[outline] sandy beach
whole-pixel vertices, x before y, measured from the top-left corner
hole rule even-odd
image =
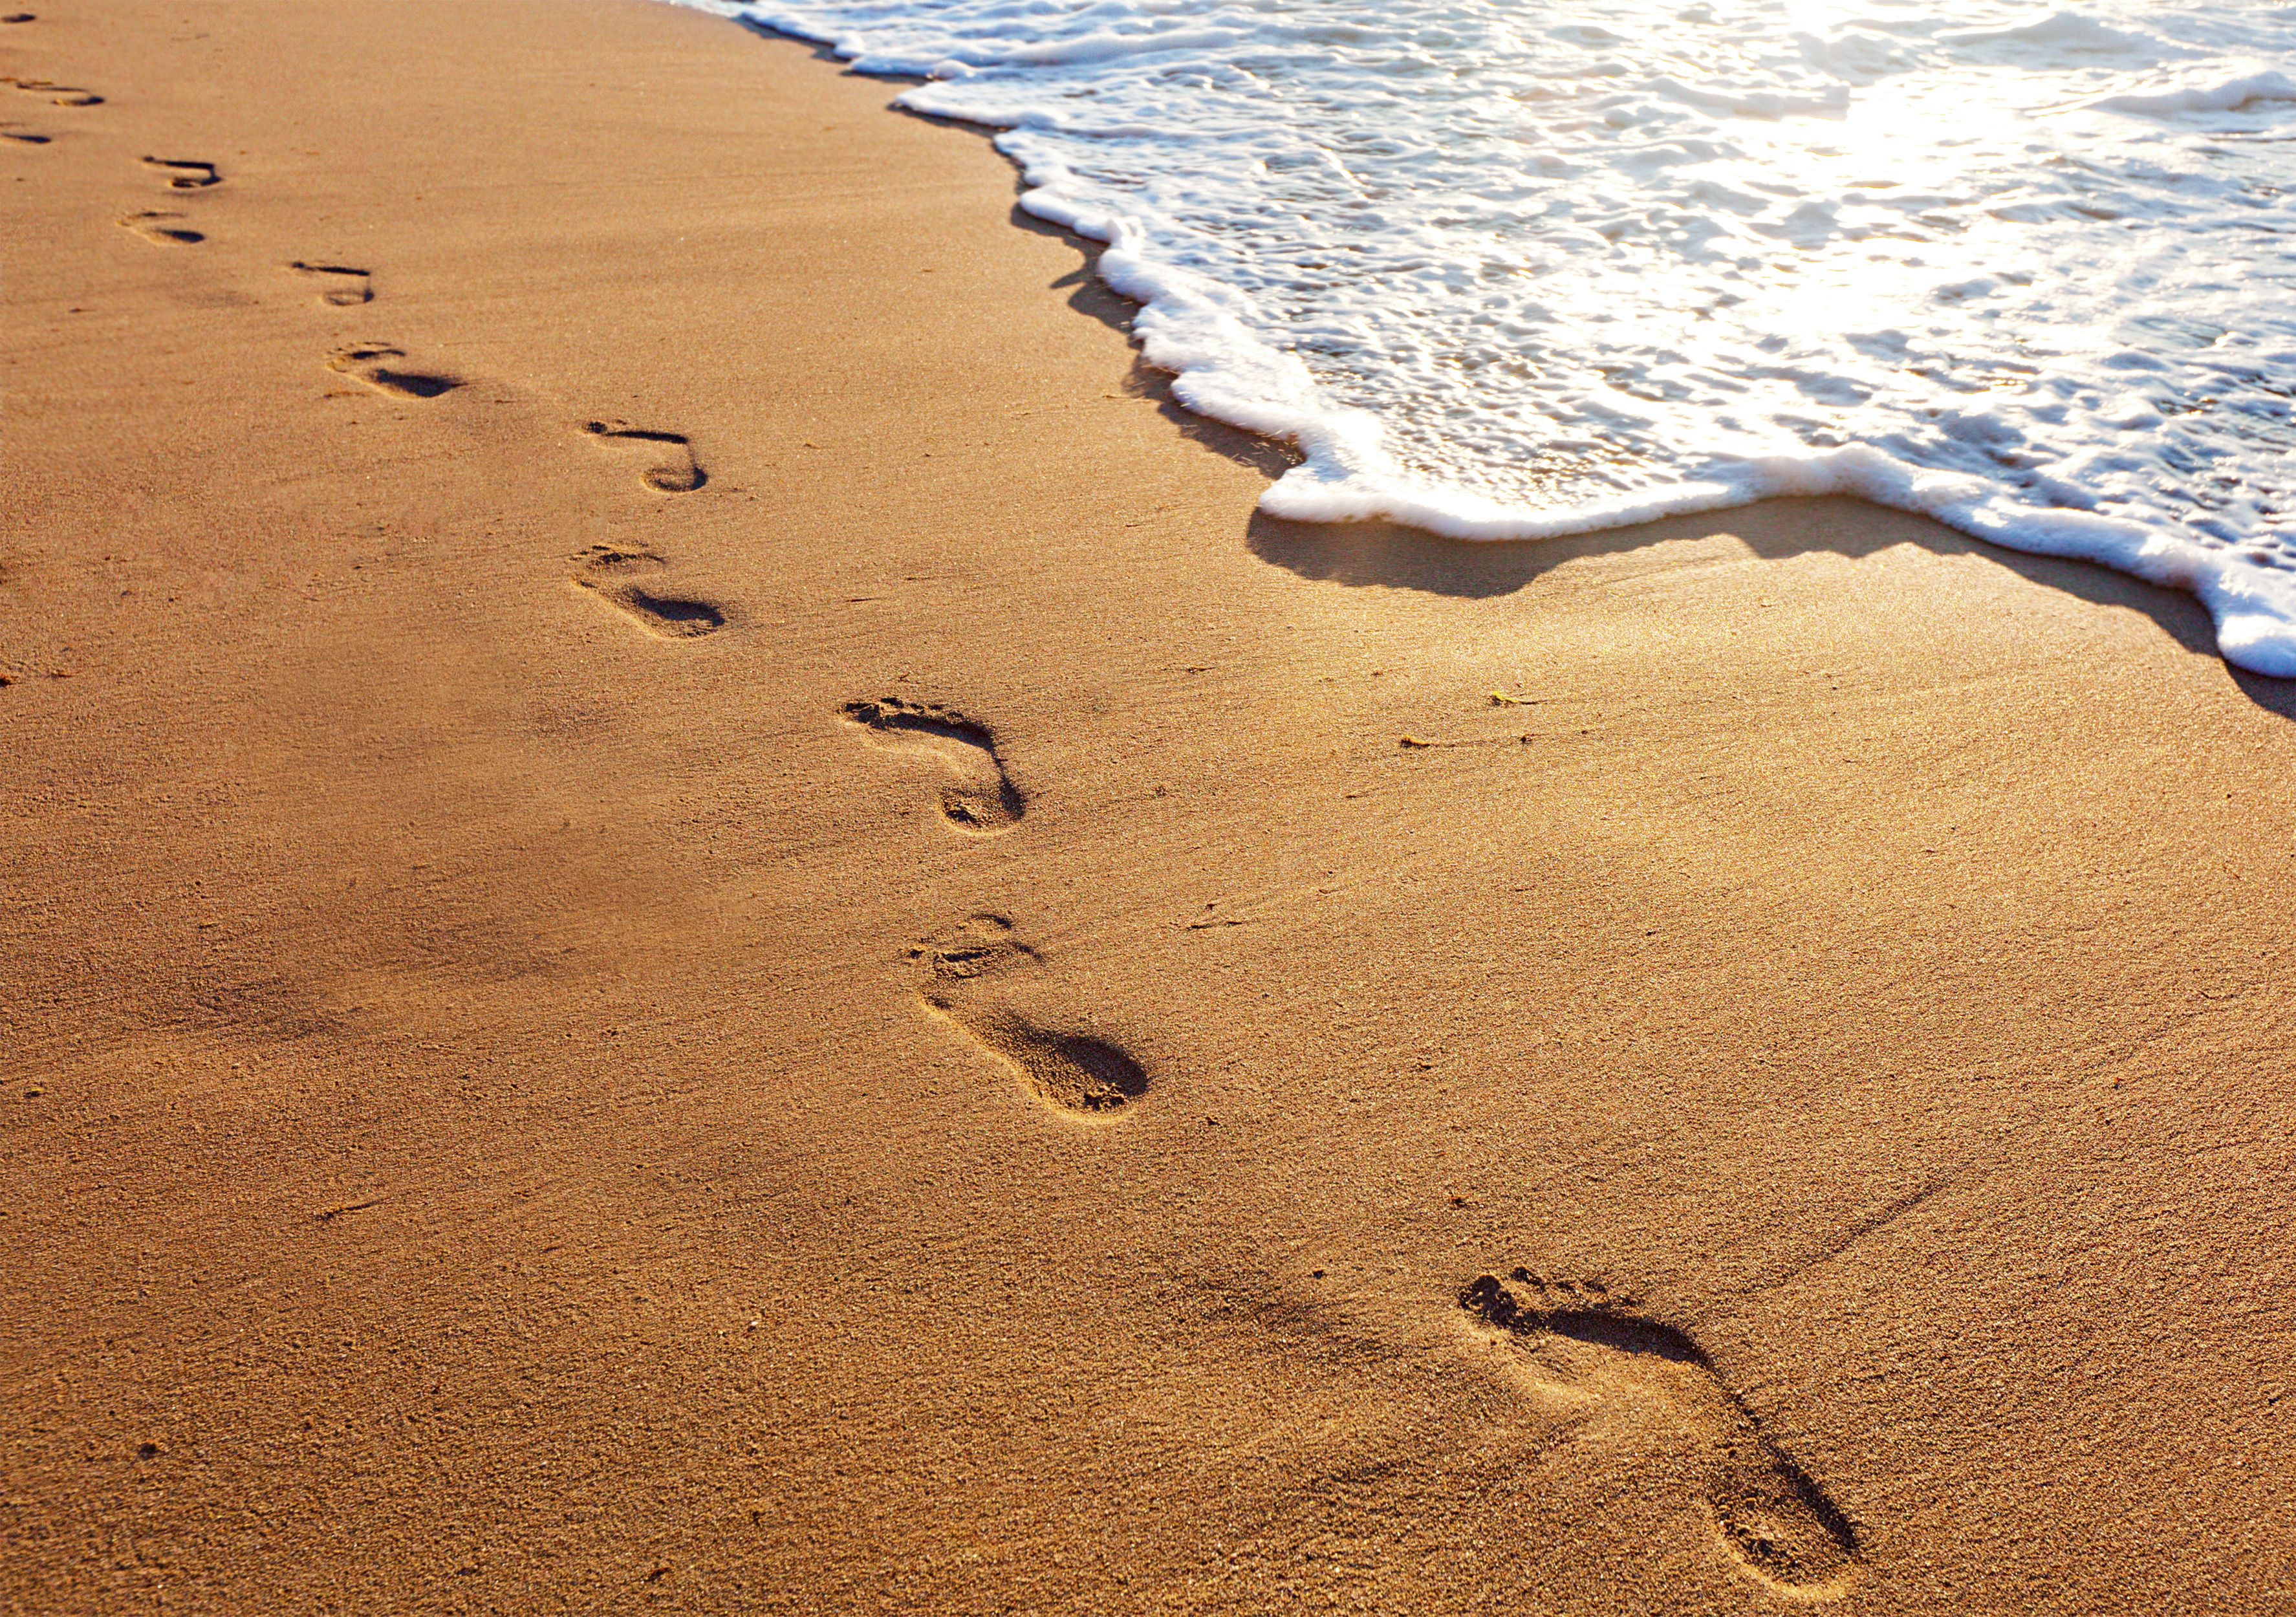
[[[0,31],[0,715],[7,902],[2,907],[0,1608],[12,1613],[484,1612],[2278,1613],[2296,1607],[2296,1150],[2289,1062],[2295,689],[2227,669],[2191,599],[1844,499],[1779,504],[1566,541],[1483,546],[1253,515],[1285,451],[1180,412],[1078,242],[1015,212],[1016,176],[980,132],[887,111],[894,91],[800,45],[646,0],[34,0]]]

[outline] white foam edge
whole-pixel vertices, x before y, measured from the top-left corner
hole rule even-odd
[[[2089,562],[2194,596],[2210,614],[2225,661],[2257,675],[2296,679],[2296,579],[2139,523],[2087,512],[2029,505],[1980,479],[1922,469],[1868,444],[1792,451],[1710,467],[1707,477],[1561,507],[1522,508],[1407,476],[1383,450],[1382,425],[1369,413],[1329,407],[1301,361],[1265,343],[1250,330],[1250,302],[1242,292],[1148,258],[1138,225],[1073,198],[1067,168],[998,137],[997,148],[1022,171],[1022,209],[1103,246],[1096,274],[1112,290],[1141,306],[1132,323],[1145,363],[1171,373],[1173,397],[1192,412],[1295,447],[1304,457],[1261,494],[1259,509],[1279,519],[1316,523],[1391,522],[1459,541],[1525,541],[1635,526],[1665,517],[1742,507],[1769,498],[1843,495],[1930,518],[1968,536],[2013,551]],[[865,37],[827,37],[797,18],[716,0],[700,0],[703,7],[828,47],[862,73],[915,77],[916,68],[873,62]],[[1020,133],[1034,119],[1027,111],[964,108],[939,100],[930,81],[895,96],[893,105],[919,113]]]
[[[2177,114],[2238,111],[2259,103],[2296,102],[2296,81],[2276,70],[2267,69],[2210,83],[2175,85],[2152,92],[2117,94],[2083,103],[2091,110],[2164,117]]]

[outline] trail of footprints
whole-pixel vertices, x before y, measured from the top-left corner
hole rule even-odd
[[[1692,1435],[1704,1457],[1703,1490],[1718,1546],[1758,1585],[1793,1601],[1831,1600],[1849,1589],[1865,1565],[1857,1527],[1804,1470],[1779,1447],[1689,1334],[1643,1314],[1635,1301],[1595,1284],[1543,1279],[1518,1268],[1506,1279],[1484,1274],[1461,1290],[1456,1302],[1479,1327],[1503,1339],[1534,1385],[1594,1411],[1620,1408],[1659,1416]],[[1151,1088],[1149,1071],[1119,1043],[1086,1028],[1041,1025],[1009,1003],[1045,970],[1043,958],[1002,915],[982,914],[909,951],[923,979],[918,996],[930,1013],[961,1030],[1043,1107],[1072,1121],[1103,1125],[1119,1120]],[[882,699],[849,705],[847,718],[896,737],[924,737],[943,762],[971,775],[973,792],[984,792],[990,770],[1008,788],[986,728],[947,710]]]
[[[1065,1120],[1096,1124],[1116,1121],[1150,1089],[1150,1074],[1141,1063],[1118,1043],[1084,1027],[1044,1027],[1012,1005],[1017,991],[1043,974],[1043,958],[1002,915],[980,913],[944,936],[919,945],[909,951],[924,978],[918,995],[924,1008],[956,1028],[1014,1078],[1034,1100]],[[978,836],[1011,830],[1024,814],[1026,800],[1012,780],[988,727],[949,708],[887,695],[847,703],[840,714],[871,745],[929,763],[951,778],[940,788],[940,811],[952,827]]]
[[[910,949],[924,980],[918,995],[925,1009],[963,1031],[1042,1105],[1067,1120],[1103,1124],[1119,1120],[1150,1088],[1148,1070],[1120,1045],[1085,1028],[1046,1028],[1012,1006],[1013,990],[1043,973],[1042,956],[1019,938],[1006,917],[981,913],[947,934]],[[1025,814],[1026,798],[1012,780],[989,727],[951,708],[889,695],[850,702],[840,712],[870,745],[929,764],[948,778],[939,791],[939,810],[951,827],[973,835],[995,835],[1013,829]]]
[[[663,587],[664,559],[649,549],[596,545],[578,555],[573,584],[610,605],[647,633],[668,640],[690,640],[715,633],[727,622],[725,612],[712,603]],[[396,343],[377,340],[342,342],[326,356],[325,367],[386,397],[422,401],[436,399],[468,385],[465,378],[446,367],[415,361]],[[705,486],[708,475],[685,434],[608,419],[593,419],[581,431],[609,448],[643,455],[642,481],[663,494],[686,494]],[[320,303],[346,309],[371,303],[375,296],[372,271],[348,263],[296,259],[285,270],[311,284]],[[175,209],[146,208],[119,217],[117,225],[157,247],[196,247],[208,238],[189,216]],[[194,196],[221,185],[226,178],[217,164],[206,159],[145,154],[140,162],[174,193]],[[104,104],[98,93],[45,78],[0,76],[0,86],[61,106],[84,108]],[[0,119],[0,138],[31,146],[51,144],[51,135]],[[0,15],[0,24],[29,24],[37,16],[29,12]]]
[[[1848,1589],[1861,1568],[1862,1555],[1855,1527],[1811,1478],[1766,1435],[1757,1417],[1720,1378],[1710,1359],[1687,1334],[1641,1315],[1632,1300],[1613,1295],[1601,1285],[1544,1280],[1519,1268],[1505,1279],[1484,1274],[1462,1290],[1458,1305],[1483,1327],[1501,1334],[1518,1353],[1536,1384],[1596,1408],[1629,1403],[1660,1414],[1698,1438],[1708,1458],[1706,1491],[1718,1538],[1742,1568],[1766,1587],[1800,1599],[1829,1598]]]
[[[1699,1437],[1710,1458],[1706,1490],[1718,1540],[1751,1577],[1782,1595],[1802,1599],[1831,1597],[1853,1583],[1864,1561],[1855,1527],[1805,1472],[1778,1448],[1692,1339],[1597,1285],[1544,1281],[1518,1268],[1506,1280],[1485,1274],[1460,1291],[1457,1304],[1482,1329],[1504,1339],[1536,1384],[1594,1408],[1627,1400],[1659,1412]],[[1046,1110],[1073,1122],[1103,1125],[1122,1120],[1150,1090],[1149,1071],[1119,1044],[1083,1028],[1043,1027],[1008,1002],[1046,970],[1042,957],[1003,916],[984,914],[910,951],[922,979],[918,996],[925,1010],[959,1030]],[[1027,808],[988,726],[949,708],[882,695],[849,703],[840,713],[872,745],[930,764],[945,776],[939,807],[952,828],[976,836],[1002,834],[1019,824]],[[718,605],[665,587],[668,562],[650,549],[601,544],[579,554],[571,582],[660,639],[690,640],[718,632],[727,620]],[[708,479],[685,435],[601,418],[581,429],[605,447],[643,456],[642,481],[665,495],[699,489]],[[430,400],[466,385],[452,371],[409,363],[406,351],[385,341],[357,341],[333,349],[327,367],[387,396]],[[320,302],[341,308],[373,300],[372,272],[351,265],[297,260],[286,267],[314,283]],[[156,245],[194,245],[206,239],[181,213],[153,209],[130,213],[119,223]],[[145,157],[173,191],[198,193],[222,183],[217,166],[202,160]],[[70,108],[102,104],[101,94],[42,79],[7,78],[1,84]],[[0,122],[0,138],[37,146],[51,137]],[[0,16],[0,24],[31,22],[32,12]]]
[[[159,246],[195,246],[206,241],[205,233],[193,226],[184,214],[176,211],[146,209],[122,216],[116,223],[144,240]],[[165,178],[170,190],[197,193],[221,185],[223,177],[217,165],[203,160],[163,158],[147,155],[140,160]]]
[[[43,97],[54,105],[68,107],[86,107],[102,104],[104,98],[90,91],[43,79],[7,77],[0,78],[0,85],[25,94]],[[37,146],[52,144],[53,136],[37,130],[28,129],[13,120],[0,120],[0,138],[20,144]],[[0,25],[29,24],[37,21],[36,13],[20,12],[0,15]]]
[[[1654,1415],[1692,1435],[1704,1458],[1702,1489],[1718,1547],[1758,1586],[1798,1603],[1838,1597],[1857,1580],[1866,1562],[1856,1526],[1806,1471],[1781,1449],[1688,1334],[1648,1317],[1634,1301],[1597,1284],[1542,1279],[1520,1268],[1505,1279],[1484,1274],[1462,1289],[1456,1301],[1479,1328],[1502,1339],[1534,1386],[1587,1409]],[[918,997],[927,1011],[961,1031],[1041,1106],[1070,1121],[1104,1126],[1120,1120],[1150,1091],[1150,1071],[1118,1042],[1088,1027],[1044,1025],[1011,1003],[1046,972],[1043,958],[1001,915],[982,914],[909,951],[922,977]],[[982,804],[998,804],[1007,828],[1022,809],[987,727],[951,710],[889,697],[849,704],[842,715],[878,744],[924,755],[959,777],[945,790],[944,810],[961,829],[979,830]]]
[[[689,641],[715,634],[728,622],[725,610],[706,599],[672,590],[664,583],[669,564],[652,549],[603,543],[578,553],[570,584],[610,605],[648,635],[670,641]],[[342,345],[329,357],[328,367],[384,394],[428,401],[468,384],[463,377],[443,368],[412,365],[405,350],[387,342],[365,341]],[[587,434],[647,448],[658,462],[643,475],[648,486],[668,493],[689,492],[707,480],[685,435],[635,428],[625,423],[592,421],[583,428]],[[371,273],[355,266],[297,261],[288,267],[317,282],[323,302],[354,308],[373,299]]]

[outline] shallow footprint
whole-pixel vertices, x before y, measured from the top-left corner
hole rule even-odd
[[[619,421],[589,421],[583,431],[605,441],[654,448],[658,462],[644,472],[643,480],[658,490],[675,494],[699,489],[707,480],[707,475],[693,454],[687,438],[679,433],[640,429]]]
[[[37,145],[50,144],[52,137],[42,134],[23,130],[12,123],[0,126],[0,137],[22,144]]]
[[[720,609],[706,601],[663,594],[648,587],[645,580],[667,569],[662,558],[650,552],[595,545],[577,557],[582,567],[570,581],[618,608],[650,633],[664,638],[690,639],[712,634],[723,627],[726,617]]]
[[[432,398],[464,385],[462,379],[447,373],[412,370],[396,363],[407,357],[403,350],[383,343],[352,343],[337,349],[328,359],[328,368],[356,378],[380,391],[401,397]]]
[[[1138,1062],[1115,1044],[1084,1032],[1047,1030],[1003,1006],[985,1003],[982,985],[1041,970],[1041,956],[1013,936],[1011,923],[999,915],[978,915],[947,939],[919,946],[911,954],[922,963],[928,980],[920,996],[925,1006],[958,1027],[1016,1074],[1034,1098],[1067,1118],[1084,1122],[1112,1122],[1149,1088],[1149,1075]]]
[[[105,98],[100,94],[82,88],[65,86],[44,79],[28,79],[11,77],[0,78],[0,82],[27,93],[45,95],[55,104],[62,106],[84,107],[102,104]]]
[[[170,187],[181,190],[198,190],[221,184],[222,177],[215,164],[204,160],[168,160],[146,155],[142,160],[147,166],[160,170],[168,176]]]
[[[29,23],[37,20],[36,14],[29,12],[15,12],[0,17],[0,23],[10,24]]]
[[[1707,1490],[1719,1539],[1740,1564],[1758,1580],[1781,1593],[1802,1599],[1832,1598],[1849,1588],[1863,1564],[1854,1527],[1812,1480],[1762,1432],[1754,1416],[1723,1383],[1706,1356],[1685,1334],[1635,1313],[1631,1301],[1613,1298],[1601,1286],[1545,1282],[1518,1268],[1507,1282],[1485,1274],[1461,1291],[1460,1308],[1508,1337],[1542,1383],[1569,1396],[1594,1400],[1637,1399],[1660,1408],[1678,1424],[1704,1440],[1712,1459]]]
[[[338,307],[353,307],[371,301],[373,296],[369,271],[348,266],[313,263],[298,260],[288,267],[291,271],[317,278],[320,283],[319,298],[323,303]]]
[[[116,222],[121,226],[156,244],[198,244],[206,239],[203,233],[179,223],[185,217],[178,213],[145,211],[124,216]]]
[[[994,834],[1010,829],[1024,815],[1026,800],[1008,776],[997,751],[992,733],[985,726],[951,710],[889,696],[849,703],[841,710],[847,718],[867,732],[872,743],[894,751],[931,757],[959,777],[958,782],[944,787],[941,795],[943,815],[958,828],[979,834]]]

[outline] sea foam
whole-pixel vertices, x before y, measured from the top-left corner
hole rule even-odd
[[[2201,597],[2229,661],[2265,674],[2296,677],[2296,8],[2205,0],[2112,0],[2053,12],[1978,1],[1505,5],[1484,0],[693,0],[757,26],[826,44],[864,72],[919,77],[899,105],[989,127],[1024,175],[1026,209],[1105,244],[1099,274],[1141,306],[1135,334],[1190,409],[1296,444],[1304,458],[1263,496],[1271,514],[1315,521],[1390,519],[1459,538],[1534,538],[1794,494],[1846,493],[1923,513],[2005,547],[2092,560]]]

